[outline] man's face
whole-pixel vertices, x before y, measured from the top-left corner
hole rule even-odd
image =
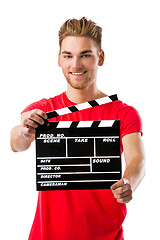
[[[79,89],[84,89],[92,84],[96,84],[96,80],[98,65],[102,65],[103,64],[104,56],[103,51],[99,52],[98,49],[97,43],[92,39],[87,37],[79,37],[69,36],[65,38],[64,38],[61,45],[61,49],[59,54],[58,63],[59,65],[62,69],[64,75],[68,83],[72,88]]]

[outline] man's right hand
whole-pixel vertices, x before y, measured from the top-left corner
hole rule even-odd
[[[21,118],[21,122],[20,129],[19,133],[24,139],[32,141],[35,139],[35,130],[38,126],[39,124],[42,125],[44,124],[44,119],[47,119],[47,114],[42,111],[38,109],[33,109],[35,110],[32,110],[22,114]]]

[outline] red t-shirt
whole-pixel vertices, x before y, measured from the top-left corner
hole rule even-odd
[[[118,203],[110,190],[64,190],[44,191],[40,191],[38,197],[37,207],[34,220],[30,234],[29,240],[113,240],[123,240],[123,235],[122,224],[126,215],[126,205]],[[60,121],[70,121],[93,120],[121,120],[121,154],[123,151],[122,142],[122,138],[127,134],[135,132],[142,132],[142,125],[140,117],[137,111],[132,107],[127,105],[119,100],[113,102],[94,107],[51,119],[49,120]],[[51,99],[43,99],[40,101],[33,103],[23,110],[23,112],[29,111],[37,108],[45,112],[47,112],[77,104],[70,101],[67,97],[65,92]]]

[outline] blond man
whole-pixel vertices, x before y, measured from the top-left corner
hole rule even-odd
[[[121,121],[121,153],[124,151],[126,166],[122,179],[111,186],[111,189],[46,191],[39,192],[36,212],[29,238],[29,240],[67,240],[109,240],[116,239],[120,240],[124,239],[122,224],[126,215],[126,203],[132,200],[132,195],[143,178],[145,173],[143,144],[141,139],[142,131],[142,125],[140,117],[137,110],[118,100],[113,102],[67,115],[55,117],[53,121],[77,120],[115,120],[117,119]],[[59,42],[60,48],[58,56],[58,64],[62,69],[64,75],[67,81],[67,90],[60,95],[47,99],[43,99],[31,104],[23,110],[21,118],[21,124],[13,128],[11,132],[11,147],[13,151],[24,151],[28,149],[35,138],[35,130],[39,124],[44,125],[44,120],[48,118],[45,113],[51,111],[103,97],[108,95],[97,89],[97,73],[98,67],[103,65],[104,61],[104,52],[101,47],[102,29],[92,21],[88,21],[84,16],[81,20],[73,19],[68,19],[61,27],[59,33]]]

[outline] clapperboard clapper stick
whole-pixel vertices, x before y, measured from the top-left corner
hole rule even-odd
[[[48,117],[48,119],[55,117],[61,116],[67,114],[78,111],[82,110],[96,106],[108,103],[114,101],[118,100],[116,93],[115,95],[107,96],[102,98],[98,98],[100,99],[90,101],[75,105],[75,106],[66,107],[61,109],[56,110],[46,113]]]
[[[37,189],[38,191],[51,190],[65,190],[88,189],[109,189],[111,185],[121,178],[121,166],[120,143],[120,120],[103,120],[101,121],[46,121],[45,125],[39,126],[36,130],[36,171]],[[73,106],[60,109],[47,113],[48,119],[59,116],[104,104],[117,100],[117,95],[114,95],[102,98]]]

